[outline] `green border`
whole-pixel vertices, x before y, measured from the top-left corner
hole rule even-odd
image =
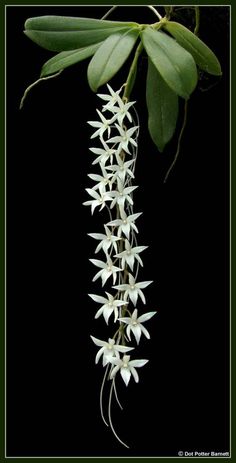
[[[5,200],[4,191],[5,169],[4,155],[5,151],[4,143],[5,125],[5,119],[4,102],[5,98],[4,77],[4,71],[5,65],[4,61],[5,23],[5,6],[10,5],[18,6],[37,5],[66,5],[67,1],[27,1],[21,2],[17,1],[0,3],[0,31],[1,37],[0,41],[1,71],[0,78],[2,102],[0,111],[1,117],[0,187],[0,218],[1,222],[0,235],[0,319],[0,326],[1,330],[0,337],[1,349],[0,362],[2,378],[0,389],[1,397],[0,422],[0,462],[8,461],[13,462],[25,461],[30,462],[41,461],[45,462],[58,461],[72,461],[77,460],[86,462],[103,460],[103,458],[68,458],[64,457],[46,458],[19,458],[11,457],[5,458],[5,415],[4,411],[5,407],[4,392],[4,302],[4,276],[5,272],[4,259],[5,250],[4,233],[5,214],[4,209]],[[236,287],[235,283],[236,279],[236,251],[235,241],[236,231],[236,204],[235,200],[236,194],[236,162],[234,154],[235,150],[235,131],[232,129],[231,166],[231,235],[232,239],[231,248],[231,257],[232,261],[231,279],[232,283],[231,288],[231,327],[235,329],[235,315],[234,310],[236,299]],[[235,54],[234,45],[236,42],[236,2],[211,1],[207,1],[194,3],[200,5],[231,6],[231,44],[233,54],[231,49],[231,61],[232,65],[231,80],[233,83],[231,90],[232,112],[231,127],[235,127]],[[236,344],[234,334],[234,329],[231,329],[232,335],[232,359],[231,363],[232,367],[232,391],[236,390],[235,379],[235,358],[233,354],[236,350]],[[80,3],[74,0],[70,0],[67,5],[111,5],[111,2],[106,0],[89,2],[85,0]],[[232,421],[231,436],[236,436],[235,419],[235,398],[232,393],[231,405]],[[129,2],[121,1],[112,3],[119,5],[143,5],[148,4],[148,2],[129,0]],[[127,461],[147,462],[147,458],[108,458],[104,461],[117,460]],[[232,437],[231,442],[231,460],[234,462],[236,458],[236,439]],[[166,462],[176,460],[168,457],[166,458],[152,458],[150,461]],[[191,462],[194,458],[185,458],[177,457],[178,461]],[[188,1],[181,1],[173,4],[189,5]],[[219,461],[219,458],[211,457],[210,461]],[[201,458],[201,461],[207,462],[210,458]],[[220,458],[220,461],[229,461],[229,458]],[[165,5],[174,5],[167,1]]]

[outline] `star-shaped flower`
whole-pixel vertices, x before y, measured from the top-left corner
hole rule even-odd
[[[107,143],[119,143],[117,150],[118,154],[119,154],[123,149],[126,153],[131,154],[128,147],[129,143],[130,143],[136,147],[137,147],[137,143],[133,137],[132,139],[132,135],[139,129],[139,126],[134,126],[127,130],[117,124],[115,124],[116,127],[120,135],[115,136],[107,140]]]
[[[125,163],[117,154],[117,162],[119,163],[109,166],[107,166],[106,169],[114,172],[114,178],[119,177],[122,182],[125,183],[126,176],[129,175],[129,177],[134,178],[134,175],[130,168],[131,166],[134,162],[134,160],[126,161]]]
[[[129,217],[121,208],[120,211],[121,219],[117,219],[113,220],[108,223],[109,226],[114,226],[118,227],[117,233],[118,237],[122,235],[122,232],[126,237],[128,240],[130,233],[131,229],[138,233],[138,230],[136,224],[135,226],[135,221],[141,214],[142,216],[142,212],[129,215]]]
[[[116,280],[117,272],[122,271],[122,269],[118,267],[114,266],[114,265],[110,257],[107,254],[107,262],[104,262],[100,260],[94,259],[89,259],[94,265],[100,268],[101,268],[94,277],[92,281],[96,281],[100,276],[102,280],[102,285],[103,287],[110,276],[113,276],[113,284],[114,284]]]
[[[101,140],[103,147],[104,148],[94,148],[96,147],[89,148],[91,152],[98,156],[97,157],[93,162],[92,164],[94,165],[98,163],[100,163],[100,165],[105,165],[108,160],[112,163],[111,164],[113,163],[113,156],[116,151],[115,149],[111,148],[105,143],[103,139],[101,139]]]
[[[108,250],[112,245],[114,248],[116,253],[117,251],[117,242],[122,238],[113,235],[111,231],[109,229],[107,225],[104,225],[105,230],[106,234],[93,233],[89,233],[88,235],[95,239],[100,241],[100,242],[96,248],[95,253],[99,252],[102,248],[106,255]]]
[[[109,338],[108,341],[103,341],[96,338],[92,336],[90,336],[93,341],[97,346],[101,347],[97,353],[95,359],[95,363],[98,363],[99,359],[103,354],[103,366],[105,366],[109,363],[110,363],[112,358],[115,357],[113,358],[119,359],[119,352],[124,353],[134,349],[133,347],[128,347],[120,345],[116,345],[114,339]]]
[[[111,191],[112,185],[111,177],[112,178],[113,178],[113,174],[107,172],[104,166],[102,165],[101,164],[102,175],[96,174],[88,174],[88,177],[97,182],[92,188],[92,189],[96,190],[98,189],[101,195],[102,194],[106,192],[106,186],[108,186]]]
[[[112,199],[110,193],[111,192],[107,192],[100,194],[96,191],[94,189],[86,188],[86,190],[93,199],[94,197],[94,199],[83,202],[83,205],[90,205],[91,207],[91,213],[93,214],[94,211],[96,207],[100,206],[99,212],[100,211],[105,207],[105,203],[108,201],[112,201]]]
[[[99,309],[95,315],[96,320],[102,314],[107,324],[112,313],[114,313],[114,322],[116,322],[118,318],[118,307],[128,304],[126,303],[128,302],[116,299],[110,293],[106,292],[107,298],[100,296],[92,294],[88,294],[94,301],[98,303],[103,304]]]
[[[125,187],[123,183],[118,176],[117,181],[117,190],[113,190],[109,193],[113,198],[112,202],[110,206],[111,210],[117,203],[123,210],[124,208],[126,200],[129,204],[133,205],[133,200],[131,196],[129,195],[139,186],[135,186]]]
[[[124,300],[128,300],[129,297],[135,307],[136,305],[138,297],[139,295],[144,304],[146,304],[146,300],[144,295],[141,289],[145,289],[148,285],[152,283],[152,281],[136,282],[133,276],[129,273],[129,284],[122,284],[115,286],[114,287],[114,288],[119,290],[124,291]]]
[[[127,386],[130,380],[131,374],[132,374],[136,383],[139,381],[139,377],[137,372],[136,369],[143,366],[149,361],[145,359],[141,359],[131,360],[129,355],[125,355],[124,354],[123,359],[117,358],[111,358],[110,361],[112,364],[116,365],[112,370],[110,374],[110,378],[113,379],[119,370],[122,377],[122,378],[126,385]]]
[[[146,328],[141,324],[153,317],[156,313],[156,311],[145,313],[138,317],[138,312],[135,308],[131,316],[132,317],[124,317],[117,319],[120,321],[127,324],[126,332],[129,340],[131,340],[130,335],[131,330],[135,337],[137,344],[139,344],[140,339],[142,332],[146,337],[146,338],[150,339],[150,337],[149,333]]]
[[[116,114],[117,114],[117,119],[120,126],[122,127],[123,123],[125,117],[127,117],[130,122],[132,123],[132,117],[129,111],[129,109],[133,106],[135,102],[134,101],[132,102],[124,103],[123,100],[120,99],[120,100],[118,103],[119,106],[115,106],[112,108],[112,112]]]
[[[122,267],[124,268],[126,263],[130,268],[133,272],[133,269],[135,260],[136,258],[142,267],[143,263],[139,255],[139,253],[146,249],[147,249],[148,246],[139,246],[131,247],[130,243],[126,238],[125,243],[125,250],[114,256],[114,257],[118,257],[122,259],[121,262]]]
[[[112,112],[113,112],[114,105],[115,105],[121,101],[122,103],[122,101],[119,95],[122,89],[122,87],[117,91],[115,92],[108,83],[107,86],[107,87],[110,93],[110,95],[108,94],[97,94],[98,97],[107,102],[103,107],[103,111],[108,110]]]
[[[111,129],[111,127],[110,127],[116,119],[116,115],[115,115],[110,119],[106,119],[101,112],[98,109],[96,110],[101,120],[102,121],[88,121],[87,123],[93,127],[97,128],[97,129],[92,135],[90,138],[92,139],[98,136],[98,137],[103,138],[103,134],[107,131],[108,131],[108,137],[110,137]]]

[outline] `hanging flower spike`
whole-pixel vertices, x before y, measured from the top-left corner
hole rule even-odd
[[[132,374],[136,383],[139,382],[139,378],[138,374],[136,370],[137,366],[139,368],[145,365],[149,360],[144,359],[136,360],[131,360],[130,362],[130,357],[129,355],[125,355],[124,354],[123,359],[117,358],[110,358],[110,363],[116,365],[112,370],[110,374],[110,378],[113,379],[119,370],[122,377],[122,378],[126,385],[127,387],[130,380],[131,374]]]
[[[119,318],[118,320],[122,322],[127,324],[126,332],[129,340],[131,340],[130,334],[131,330],[135,337],[137,344],[139,344],[142,332],[146,337],[148,339],[150,339],[150,335],[146,328],[141,324],[154,316],[157,312],[156,311],[150,312],[143,314],[139,317],[138,316],[138,312],[135,308],[132,314],[131,317],[127,317]]]
[[[88,233],[90,237],[98,241],[94,254],[103,252],[106,259],[88,259],[99,269],[93,278],[93,282],[101,278],[102,287],[106,285],[117,290],[114,294],[108,289],[104,295],[89,294],[90,298],[100,305],[95,314],[95,320],[102,315],[110,329],[113,321],[116,325],[107,342],[91,336],[92,341],[99,347],[95,360],[97,364],[102,357],[102,365],[106,367],[100,391],[100,409],[102,419],[111,429],[118,441],[127,446],[118,436],[113,425],[111,415],[111,402],[114,393],[117,402],[121,408],[117,393],[115,382],[118,371],[127,387],[132,376],[137,384],[139,377],[136,369],[143,366],[149,361],[145,359],[131,360],[127,353],[135,348],[129,346],[132,331],[138,345],[142,334],[150,339],[150,335],[142,323],[152,317],[156,312],[151,312],[138,316],[136,308],[130,311],[130,303],[135,307],[139,296],[145,305],[146,300],[142,289],[146,288],[152,281],[137,282],[139,266],[144,266],[140,255],[148,246],[138,246],[137,239],[138,229],[135,222],[143,212],[134,213],[134,192],[139,187],[132,184],[137,156],[137,140],[139,129],[137,122],[137,113],[133,109],[134,102],[123,101],[120,96],[121,89],[116,92],[108,84],[109,95],[98,94],[99,98],[106,102],[101,111],[97,110],[100,121],[90,121],[89,124],[96,129],[91,138],[96,138],[100,145],[89,149],[96,157],[92,164],[98,166],[101,171],[87,176],[96,183],[90,188],[86,188],[87,193],[93,198],[83,204],[91,206],[92,213],[96,210],[108,212],[108,218],[104,225],[105,233]],[[104,417],[103,404],[103,394],[109,378],[111,379],[107,410],[109,421],[109,425]],[[112,114],[111,118],[102,116],[104,112]],[[122,359],[120,353],[124,354]]]

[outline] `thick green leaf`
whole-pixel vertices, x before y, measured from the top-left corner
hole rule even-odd
[[[163,26],[176,40],[181,46],[191,53],[197,64],[200,68],[209,73],[215,75],[221,75],[222,73],[220,64],[217,58],[210,48],[202,41],[188,29],[184,26],[178,23],[169,21]]]
[[[124,28],[137,27],[138,24],[133,22],[122,22],[103,20],[91,18],[72,17],[56,16],[50,15],[48,16],[42,16],[30,18],[26,20],[25,25],[25,30],[51,31],[83,31],[96,29],[119,28]]]
[[[122,31],[126,31],[130,29],[124,28],[112,28],[110,27],[105,29],[96,29],[77,31],[72,30],[62,31],[29,30],[24,31],[27,36],[33,41],[42,47],[47,49],[51,51],[58,51],[56,52],[73,50],[91,45],[97,43],[104,41],[108,37],[112,34]]]
[[[102,42],[92,45],[88,47],[81,48],[77,50],[69,51],[65,51],[58,54],[53,57],[44,64],[41,71],[41,77],[43,77],[57,72],[64,69],[85,59],[93,55],[100,46],[101,46]]]
[[[162,152],[166,144],[172,137],[175,131],[176,123],[178,115],[178,97],[165,82],[150,59],[148,59],[147,85],[146,88],[146,98],[148,110],[148,126],[151,137],[158,149]]]
[[[118,71],[122,66],[128,57],[138,37],[139,33],[139,29],[134,29],[124,33],[116,33],[107,38],[95,54],[91,60],[88,67],[88,79],[91,89],[96,92],[99,87],[109,81]]]
[[[150,27],[146,27],[142,33],[142,40],[147,53],[153,63],[169,87],[177,94],[187,100],[195,88],[197,83],[197,71],[195,62],[191,54],[182,47],[172,38],[160,31],[155,30]]]

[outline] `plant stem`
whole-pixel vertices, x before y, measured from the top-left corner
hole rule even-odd
[[[100,19],[102,20],[106,19],[108,16],[109,15],[119,6],[117,5],[113,6],[111,6],[113,7],[108,10],[108,12]]]
[[[151,5],[147,5],[147,7],[153,11],[154,13],[159,19],[160,21],[162,18],[162,17],[158,11]]]
[[[199,6],[195,6],[195,23],[194,34],[197,35],[198,35],[200,23],[200,11]]]
[[[122,100],[126,101],[128,100],[133,87],[134,82],[136,75],[137,64],[139,56],[143,48],[143,45],[141,41],[136,49],[136,50],[134,58],[130,68],[125,87]]]

